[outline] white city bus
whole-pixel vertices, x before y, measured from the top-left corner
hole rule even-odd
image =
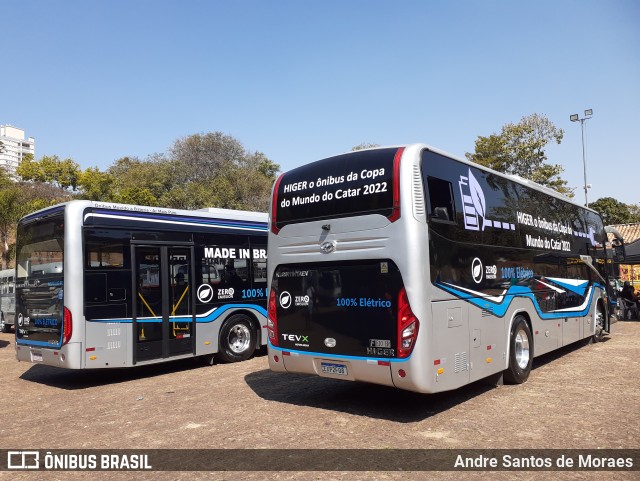
[[[15,283],[14,279],[15,271],[14,269],[4,269],[0,271],[0,332],[8,333],[14,324],[15,314]]]
[[[403,147],[379,148],[348,153],[301,166],[280,176],[273,189],[268,250],[269,254],[268,357],[271,370],[313,374],[339,379],[363,381],[430,393],[453,389],[482,378],[521,384],[529,377],[533,358],[582,339],[599,339],[609,329],[604,278],[596,267],[604,267],[606,235],[599,215],[542,186],[511,176],[504,175],[422,144]]]
[[[215,356],[228,363],[248,359],[256,348],[266,343],[266,266],[267,214],[262,213],[216,209],[189,211],[73,200],[23,217],[18,225],[16,255],[16,351],[18,360],[74,369],[124,367],[195,356],[206,356],[212,362]]]

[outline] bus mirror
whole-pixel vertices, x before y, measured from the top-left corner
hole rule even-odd
[[[592,260],[591,256],[587,255],[580,255],[581,261],[589,266],[589,267],[593,268]]]
[[[626,254],[624,244],[613,245],[613,261],[617,263],[621,263],[625,261],[626,257]]]
[[[620,232],[616,228],[612,226],[605,226],[605,231],[607,235],[612,237],[611,243],[613,250],[613,261],[617,263],[621,263],[625,261],[626,255],[624,244],[624,239]]]

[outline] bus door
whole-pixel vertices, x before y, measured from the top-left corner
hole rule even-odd
[[[192,285],[193,270],[192,265],[193,253],[191,247],[177,247],[162,245],[136,245],[132,247],[133,252],[134,298],[133,327],[136,338],[134,343],[135,347],[134,362],[163,358],[194,352],[195,324]]]

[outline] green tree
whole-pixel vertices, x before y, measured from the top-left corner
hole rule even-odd
[[[179,164],[179,171],[175,173],[182,182],[198,181],[204,179],[214,177],[219,170],[230,164],[238,165],[244,160],[246,153],[244,146],[236,139],[221,132],[211,132],[190,135],[176,140],[169,151],[169,157]]]
[[[22,195],[20,189],[13,187],[0,188],[0,239],[1,259],[2,269],[6,269],[9,260],[10,247],[9,240],[15,231],[15,227],[19,219],[27,213],[22,210],[25,206],[24,200]]]
[[[8,185],[0,179],[0,253],[2,268],[6,268],[14,251],[13,240],[15,236],[16,226],[20,218],[29,213],[65,200],[69,200],[69,195],[64,193],[59,189],[40,183],[17,183],[10,181]]]
[[[475,142],[475,153],[465,153],[468,160],[504,173],[514,174],[552,188],[561,193],[573,197],[573,190],[567,187],[567,182],[560,177],[564,169],[559,165],[551,165],[546,163],[547,159],[545,148],[549,143],[554,142],[560,145],[564,134],[563,130],[556,127],[549,119],[542,115],[534,113],[521,119],[517,124],[509,123],[503,126],[499,134],[492,134],[486,137],[480,135]]]
[[[180,185],[172,176],[171,162],[161,156],[153,156],[144,161],[134,157],[124,157],[118,160],[108,169],[108,173],[113,179],[110,188],[110,200],[115,202],[153,206],[173,207],[160,204],[160,200],[175,185]]]
[[[192,208],[213,207],[267,211],[272,187],[280,167],[269,159],[262,152],[248,152],[239,140],[220,132],[213,132],[193,135],[176,140],[167,156],[170,160],[170,178],[178,188],[165,196],[162,201],[171,207],[184,207],[186,203]]]
[[[81,172],[79,166],[73,160],[69,158],[62,160],[57,156],[44,156],[39,160],[35,161],[32,154],[27,153],[16,170],[16,174],[26,181],[33,181],[47,183],[57,188],[76,190]]]
[[[267,211],[269,203],[271,189],[280,167],[269,159],[264,153],[247,151],[237,139],[219,132],[192,135],[178,139],[166,154],[153,154],[142,160],[136,157],[123,157],[117,160],[104,173],[96,167],[89,168],[82,172],[70,159],[62,161],[56,156],[44,157],[38,162],[28,155],[20,165],[18,174],[24,179],[36,184],[72,190],[75,198],[152,206],[188,209],[196,209],[204,207],[216,207]]]
[[[13,183],[9,175],[5,169],[1,168],[0,169],[0,189],[2,189],[11,186]]]
[[[631,215],[631,221],[629,222],[636,223],[640,222],[640,204],[627,204],[627,206]]]
[[[80,192],[77,196],[77,198],[97,201],[108,201],[112,200],[112,188],[115,181],[114,176],[108,172],[102,172],[96,167],[92,167],[86,169],[79,177],[78,185]]]
[[[611,225],[631,223],[639,221],[637,209],[621,202],[611,197],[603,197],[589,204],[589,207],[597,211],[602,217],[605,225]]]

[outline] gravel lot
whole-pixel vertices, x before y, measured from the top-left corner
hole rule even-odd
[[[435,395],[422,395],[383,387],[321,378],[279,374],[269,371],[264,353],[242,363],[205,366],[196,359],[123,370],[75,372],[16,362],[13,334],[0,334],[0,396],[3,408],[0,423],[0,449],[217,448],[497,448],[627,448],[640,449],[640,322],[615,322],[612,335],[599,344],[571,346],[534,361],[534,371],[524,385],[492,387],[477,383],[456,391]],[[640,479],[640,472],[496,472],[492,473],[438,472],[407,473],[393,472],[216,472],[91,473],[87,472],[0,473],[0,479],[185,479],[255,480],[394,479]]]

